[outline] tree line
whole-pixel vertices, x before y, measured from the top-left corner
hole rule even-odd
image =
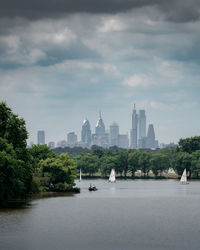
[[[88,152],[82,153],[75,157],[77,164],[78,169],[81,169],[84,174],[88,176],[92,176],[100,174],[102,178],[103,177],[108,177],[110,173],[112,168],[114,168],[117,174],[121,177],[125,178],[128,176],[134,179],[136,172],[141,172],[143,177],[148,177],[151,172],[156,178],[160,177],[170,169],[173,169],[179,177],[185,168],[189,174],[189,177],[195,178],[199,178],[200,170],[200,136],[196,136],[190,138],[180,139],[179,143],[179,147],[173,147],[161,149],[156,151],[157,152],[151,151],[151,152],[143,150],[124,150],[116,148],[104,149],[100,147],[95,146]]]

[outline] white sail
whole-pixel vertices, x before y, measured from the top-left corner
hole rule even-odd
[[[181,177],[180,183],[182,184],[186,184],[187,182],[187,177],[186,170],[185,168]]]
[[[115,175],[115,171],[116,170],[112,169],[109,177],[109,182],[113,182],[112,183],[116,181]]]
[[[79,181],[83,180],[82,179],[81,172],[81,168],[80,171],[80,177]]]

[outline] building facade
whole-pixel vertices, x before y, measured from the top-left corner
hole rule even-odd
[[[81,142],[85,144],[86,146],[90,146],[91,145],[91,141],[92,139],[90,125],[89,120],[85,119],[83,122],[81,133]]]
[[[130,140],[131,138],[130,146],[131,148],[136,149],[137,147],[137,142],[138,134],[137,136],[138,131],[137,126],[138,128],[138,116],[136,112],[136,108],[134,103],[134,108],[132,114],[132,126],[130,134]]]
[[[44,145],[45,143],[45,131],[43,130],[39,130],[37,134],[37,141],[38,143],[36,144],[40,145]]]
[[[118,142],[119,130],[119,125],[118,127],[117,123],[113,122],[110,126],[110,130],[109,137],[110,135],[109,142],[109,143],[111,147],[114,146],[118,146]]]

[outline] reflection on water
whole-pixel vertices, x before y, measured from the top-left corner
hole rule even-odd
[[[0,210],[0,249],[23,249],[21,250],[52,249],[143,249],[199,249],[200,240],[199,236],[200,230],[200,181],[194,181],[187,185],[180,185],[178,181],[174,180],[126,180],[128,181],[121,180],[114,184],[109,183],[104,180],[84,180],[81,182],[77,182],[77,186],[81,187],[81,194],[57,195],[50,194],[51,198],[35,197],[27,208]],[[96,185],[99,190],[95,192],[89,192],[88,187],[91,182]]]

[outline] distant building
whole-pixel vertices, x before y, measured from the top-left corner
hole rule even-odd
[[[158,148],[158,142],[159,141],[155,140],[155,134],[153,124],[149,124],[147,135],[147,143],[146,147],[149,148]]]
[[[143,138],[144,137],[146,137],[146,119],[145,110],[139,110],[139,117],[138,121],[139,133],[139,138],[138,138],[139,140]]]
[[[110,136],[109,143],[111,147],[114,146],[118,146],[118,141],[119,131],[119,127],[114,121],[111,126],[110,124]]]
[[[95,134],[92,134],[92,145],[97,145],[105,148],[109,147],[109,133],[106,133],[105,128],[105,126],[103,120],[101,116],[101,111],[99,114],[99,118],[96,125],[95,130]]]
[[[38,145],[44,145],[45,143],[45,131],[43,130],[39,130],[37,134],[37,140],[38,138],[37,142],[38,140]]]
[[[57,142],[57,147],[59,147],[64,148],[68,146],[67,143],[67,141],[66,140],[62,140]]]
[[[32,140],[29,145],[29,147],[31,147],[35,144],[34,143]]]
[[[91,144],[92,137],[91,133],[90,124],[88,120],[86,118],[83,122],[81,134],[81,142],[83,142],[86,146],[90,146]]]
[[[52,149],[56,148],[55,147],[55,142],[52,141],[48,143],[48,147]]]
[[[130,134],[130,140],[131,138],[130,146],[131,148],[136,149],[137,147],[137,134],[138,120],[138,116],[136,112],[135,104],[134,103],[134,107],[132,115],[132,126]]]
[[[71,132],[67,134],[67,142],[68,146],[72,147],[76,146],[77,142],[77,134],[76,136],[75,132]]]
[[[105,134],[105,126],[103,120],[101,116],[101,111],[99,114],[99,118],[96,125],[95,130],[96,137],[97,136],[104,136]]]
[[[129,143],[128,134],[119,134],[118,137],[118,147],[126,149],[128,149],[129,145]]]

